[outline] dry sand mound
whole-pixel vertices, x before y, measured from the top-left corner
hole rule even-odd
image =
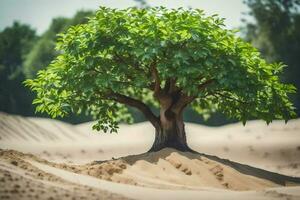
[[[129,199],[119,195],[113,194],[106,191],[97,189],[79,184],[75,184],[55,175],[48,173],[30,164],[30,161],[39,161],[37,162],[52,164],[34,156],[11,150],[0,150],[0,199],[3,200],[9,199],[13,200],[24,199],[28,200],[35,199],[45,199],[49,200],[60,199],[79,199],[84,200],[95,199],[103,199],[122,200]]]
[[[260,121],[252,121],[244,127],[240,124],[234,124],[216,128],[186,123],[187,139],[190,147],[203,154],[196,153],[180,152],[173,149],[166,149],[153,153],[144,153],[150,148],[154,138],[154,131],[150,123],[143,123],[131,125],[121,125],[119,134],[95,134],[91,129],[91,123],[72,125],[55,120],[24,117],[0,113],[0,148],[5,150],[0,150],[0,199],[119,199],[129,198],[150,200],[155,199],[162,199],[195,200],[200,198],[221,200],[228,199],[258,199],[263,200],[276,199],[300,199],[300,186],[298,186],[300,173],[300,119],[290,121],[287,125],[280,121],[276,121],[268,127]]]
[[[228,161],[225,164],[208,158],[200,154],[185,152],[180,152],[174,149],[167,148],[160,151],[129,156],[114,160],[95,162],[89,164],[79,165],[71,165],[59,163],[54,163],[37,157],[31,154],[26,154],[12,150],[1,150],[0,155],[1,159],[24,170],[31,172],[35,172],[35,178],[51,181],[64,181],[59,178],[47,173],[45,173],[28,163],[30,160],[58,168],[68,170],[76,173],[83,174],[110,181],[121,183],[155,188],[176,189],[197,189],[205,187],[228,189],[241,191],[246,190],[259,190],[270,187],[277,187],[281,185],[288,185],[300,183],[300,179],[284,176],[266,171],[262,174],[266,179],[260,177],[259,170],[248,166],[248,171],[251,175],[244,174],[235,169],[230,166],[234,162]],[[271,180],[268,179],[271,175]]]
[[[14,149],[22,152],[35,154],[50,161],[68,163],[81,164],[88,163],[94,160],[106,160],[145,152],[150,148],[154,138],[154,130],[150,123],[142,123],[130,125],[121,124],[120,129],[118,134],[108,134],[98,133],[92,130],[92,122],[78,125],[72,125],[55,120],[40,118],[32,118],[6,114],[0,112],[0,148],[5,149]],[[186,123],[187,139],[190,147],[198,152],[213,155],[260,168],[267,169],[274,172],[291,176],[300,176],[300,119],[290,121],[286,124],[282,121],[275,121],[268,126],[263,121],[252,121],[247,123],[245,127],[240,123],[227,125],[220,127],[209,127],[188,123]]]
[[[157,152],[147,153],[139,155],[128,156],[115,160],[96,162],[84,165],[62,166],[56,166],[78,173],[85,174],[99,178],[115,182],[156,188],[175,189],[198,189],[206,187],[226,189],[242,191],[247,190],[259,190],[270,187],[277,187],[283,185],[296,185],[300,183],[300,179],[286,176],[270,172],[245,165],[243,165],[226,160],[220,159],[216,157],[211,158],[205,155],[187,152],[180,152],[174,149],[167,148]]]
[[[248,190],[252,191],[252,197],[260,194],[260,199],[275,199],[283,197],[290,199],[298,199],[298,189],[296,189],[296,194],[286,194],[286,191],[283,192],[277,191],[280,185],[269,180],[243,174],[233,168],[199,154],[184,152],[179,152],[173,149],[164,149],[158,152],[148,153],[124,157],[116,160],[98,162],[82,165],[71,165],[55,163],[45,160],[31,154],[26,154],[12,150],[0,150],[0,195],[1,199],[113,199],[127,199],[127,198],[102,190],[93,187],[93,183],[86,185],[68,181],[64,175],[56,175],[51,171],[47,172],[47,165],[57,169],[61,169],[102,179],[107,181],[139,186],[146,188],[157,188],[167,190],[161,195],[167,195],[171,191],[181,191],[181,196],[183,190],[188,191],[208,191],[203,193],[206,197],[209,190],[209,198],[214,196],[215,199],[223,199],[213,195],[221,192],[214,189],[222,189],[226,191],[236,190],[241,191]],[[137,196],[133,195],[132,191],[124,194],[137,199],[150,199],[142,197],[143,191],[137,190]],[[247,195],[247,193],[234,193],[228,192],[229,197],[225,199],[238,198],[239,195]],[[122,191],[113,188],[115,185],[105,187],[117,192],[124,193],[124,186]],[[46,167],[39,168],[35,163],[39,163]],[[276,190],[264,190],[268,188],[275,188]],[[166,198],[160,195],[155,195],[162,199]],[[252,168],[252,173],[255,174],[255,168]],[[258,193],[253,193],[253,191],[262,191]],[[191,199],[198,197],[193,195]],[[149,189],[144,191],[149,193]],[[153,193],[158,191],[153,189]],[[181,197],[176,199],[185,199]]]

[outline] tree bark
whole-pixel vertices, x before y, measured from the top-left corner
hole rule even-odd
[[[172,148],[174,148],[181,151],[188,151],[189,149],[188,144],[187,146],[186,136],[183,119],[181,110],[179,113],[174,113],[173,112],[171,116],[168,116],[168,111],[164,109],[162,109],[160,113],[160,124],[159,126],[155,128],[155,139],[150,151],[158,151],[162,149],[167,147]]]

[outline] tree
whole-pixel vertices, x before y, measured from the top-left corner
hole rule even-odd
[[[103,7],[85,24],[71,27],[65,34],[60,34],[56,48],[61,52],[46,69],[39,72],[37,78],[28,80],[24,83],[37,93],[37,97],[33,103],[37,105],[37,111],[46,112],[53,117],[66,115],[71,112],[80,113],[84,111],[94,116],[99,121],[93,127],[94,129],[115,132],[120,121],[131,121],[126,105],[137,108],[149,120],[156,130],[155,140],[151,150],[156,151],[166,147],[172,147],[181,150],[188,150],[185,131],[182,117],[185,107],[190,104],[199,113],[205,115],[216,110],[220,111],[233,118],[246,122],[250,118],[262,118],[268,123],[275,119],[288,119],[294,116],[294,108],[287,95],[296,91],[292,85],[280,83],[278,76],[284,65],[280,63],[268,64],[265,60],[261,59],[258,51],[248,43],[236,37],[232,31],[224,29],[223,20],[214,15],[206,17],[201,10],[167,9],[162,7],[158,8],[144,9],[130,8],[123,10],[112,9]],[[153,105],[159,107],[160,111],[157,116],[148,106]]]
[[[66,18],[62,17],[54,18],[49,28],[39,39],[34,45],[25,58],[24,65],[24,72],[27,78],[33,78],[39,70],[45,68],[45,66],[49,65],[52,60],[60,53],[55,50],[55,43],[57,34],[64,31],[71,26],[86,23],[88,19],[88,17],[92,15],[92,11],[78,11],[73,18]]]
[[[300,87],[300,61],[299,57],[300,51],[300,14],[299,12],[300,0],[246,0],[245,3],[250,7],[250,15],[254,17],[255,22],[247,22],[245,29],[245,37],[247,41],[249,41],[262,52],[262,56],[270,62],[277,62],[281,61],[290,66],[280,76],[283,81],[291,83],[299,89]],[[299,118],[300,115],[300,92],[291,97],[297,109],[296,110]]]
[[[23,62],[25,53],[32,47],[34,41],[36,41],[37,37],[34,30],[27,25],[21,24],[15,21],[12,26],[4,29],[0,34],[0,110],[6,112],[18,114],[25,114],[32,113],[33,109],[31,104],[33,97],[25,89],[22,83],[25,79],[23,72]]]
[[[14,22],[12,26],[6,28],[0,32],[0,110],[8,113],[19,114],[29,116],[34,115],[34,107],[32,106],[33,94],[28,90],[30,89],[24,87],[23,82],[26,78],[35,76],[38,70],[46,67],[58,54],[55,49],[56,34],[65,30],[69,27],[81,23],[85,23],[92,12],[88,11],[80,11],[72,18],[55,18],[47,31],[39,37],[33,29],[28,25],[22,24],[18,22]],[[91,120],[90,117],[83,116],[69,116],[62,120],[74,123]]]

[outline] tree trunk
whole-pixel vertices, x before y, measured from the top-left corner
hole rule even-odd
[[[161,109],[159,120],[160,118],[160,124],[155,129],[156,133],[155,134],[155,139],[153,145],[150,150],[151,151],[158,151],[162,149],[167,147],[174,148],[181,151],[187,151],[190,149],[189,148],[186,141],[186,136],[182,114],[182,112],[168,114],[168,111],[162,110]]]

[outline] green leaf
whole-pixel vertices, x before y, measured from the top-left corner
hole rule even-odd
[[[165,92],[162,96],[179,100],[184,96],[188,96],[193,99],[192,108],[206,119],[214,112],[219,111],[225,114],[230,118],[238,119],[245,125],[247,120],[257,118],[263,119],[268,123],[275,119],[288,119],[294,117],[294,108],[289,98],[290,94],[295,93],[295,87],[281,83],[278,76],[285,65],[281,63],[271,65],[261,58],[258,51],[248,43],[237,37],[230,31],[223,28],[223,19],[219,19],[217,15],[205,16],[201,10],[195,10],[156,8],[139,10],[135,8],[129,8],[121,10],[101,7],[87,23],[69,28],[64,34],[60,34],[57,46],[60,51],[58,55],[45,70],[40,71],[35,79],[26,80],[24,84],[36,93],[36,99],[32,102],[37,105],[36,112],[45,112],[54,117],[64,116],[72,112],[78,114],[84,112],[94,117],[97,122],[92,129],[111,133],[117,131],[119,122],[132,122],[132,117],[129,112],[127,106],[135,106],[124,99],[117,99],[116,94],[122,95],[140,102],[136,108],[143,110],[140,105],[148,104],[158,107],[161,101],[154,93],[155,83],[160,82],[160,91]]]

